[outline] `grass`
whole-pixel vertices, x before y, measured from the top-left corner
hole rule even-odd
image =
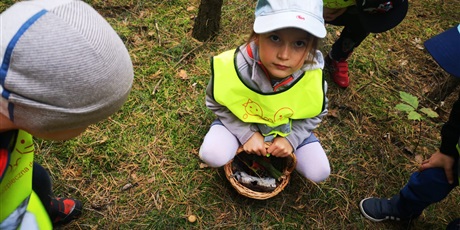
[[[453,191],[445,200],[428,208],[420,218],[410,223],[372,223],[363,218],[359,212],[358,201],[369,196],[389,197],[398,192],[417,167],[416,156],[428,157],[439,144],[440,127],[447,118],[453,96],[447,99],[444,106],[429,100],[426,95],[448,77],[421,48],[425,40],[458,23],[458,1],[427,0],[411,1],[408,16],[397,28],[381,34],[371,34],[354,53],[350,60],[351,86],[345,90],[338,88],[327,78],[329,85],[330,112],[316,132],[329,156],[332,169],[332,175],[323,183],[315,184],[294,173],[290,184],[276,197],[261,202],[238,195],[226,179],[222,169],[202,168],[197,154],[202,140],[215,116],[204,105],[205,88],[210,76],[209,59],[214,55],[242,44],[250,32],[255,1],[231,0],[224,2],[220,34],[215,41],[203,43],[190,38],[194,19],[198,11],[199,0],[176,0],[170,1],[94,0],[89,2],[102,14],[115,29],[128,47],[135,69],[135,80],[131,94],[122,109],[107,120],[91,126],[81,137],[62,143],[36,139],[36,160],[50,170],[56,195],[76,197],[85,203],[83,216],[62,229],[443,229],[450,220],[460,216],[458,190]],[[437,108],[440,118],[423,121],[419,148],[412,152],[420,134],[419,123],[408,120],[405,115],[393,108],[399,101],[399,91],[405,91],[418,97],[424,107]],[[327,25],[328,35],[324,41],[322,50],[326,53],[342,28]],[[4,9],[15,1],[1,1],[0,10]],[[193,223],[187,221],[188,215],[197,215],[197,221]]]

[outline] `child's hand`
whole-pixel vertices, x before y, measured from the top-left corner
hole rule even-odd
[[[450,184],[452,184],[454,180],[453,171],[453,167],[455,160],[450,156],[444,154],[439,151],[435,152],[430,158],[422,162],[422,164],[419,168],[419,172],[429,168],[437,168],[435,167],[443,168],[445,172],[447,179]]]
[[[273,142],[267,149],[267,153],[277,157],[286,157],[290,155],[293,151],[293,148],[287,139],[283,137],[276,137]]]
[[[264,138],[259,132],[255,132],[251,138],[244,144],[243,145],[243,150],[247,153],[255,154],[260,156],[264,156],[267,155],[266,146],[265,148]]]

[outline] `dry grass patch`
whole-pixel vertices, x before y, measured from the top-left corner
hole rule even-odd
[[[446,199],[428,208],[420,218],[411,223],[370,223],[359,214],[358,201],[369,196],[387,197],[397,193],[417,166],[415,156],[428,157],[439,144],[439,131],[448,114],[453,96],[447,99],[444,106],[430,100],[425,96],[449,76],[442,71],[423,49],[423,41],[457,23],[459,1],[424,0],[411,1],[408,16],[396,29],[380,34],[371,34],[355,52],[350,60],[351,86],[345,90],[339,89],[326,77],[329,83],[330,113],[316,132],[328,154],[332,168],[332,175],[325,183],[315,184],[294,173],[291,182],[282,193],[271,199],[263,201],[252,200],[238,195],[226,180],[222,169],[201,168],[197,153],[202,140],[214,116],[204,105],[204,92],[210,75],[209,60],[211,56],[244,43],[250,32],[255,1],[230,0],[224,2],[220,36],[214,41],[201,43],[190,37],[199,1],[174,0],[170,1],[95,0],[90,2],[118,32],[128,48],[135,68],[135,81],[131,95],[121,110],[109,119],[93,126],[79,138],[62,143],[37,140],[37,161],[50,170],[56,194],[62,196],[71,196],[81,199],[85,205],[84,215],[64,229],[409,229],[442,229],[453,218],[460,217],[458,189]],[[423,106],[437,109],[441,116],[436,119],[427,120],[420,124],[409,120],[393,108],[399,101],[399,91],[405,91],[418,97]],[[324,42],[323,52],[327,52],[341,28],[328,25],[328,35]],[[0,2],[1,11],[14,2]],[[194,214],[198,219],[192,223],[186,219]]]

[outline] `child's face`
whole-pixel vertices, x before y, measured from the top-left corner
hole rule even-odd
[[[67,130],[58,131],[50,132],[39,132],[24,130],[27,131],[35,137],[36,137],[48,140],[61,141],[68,140],[78,136],[85,131],[87,127],[80,127],[82,128],[78,128]]]
[[[308,32],[295,28],[286,28],[262,34],[256,36],[255,42],[259,47],[259,52],[260,60],[267,70],[271,77],[281,79],[291,75],[302,67],[308,54],[307,49],[307,40]]]
[[[58,131],[48,132],[36,130],[26,129],[28,128],[21,127],[13,123],[10,119],[5,116],[1,114],[0,115],[0,133],[3,132],[11,130],[21,129],[29,133],[35,137],[42,138],[42,139],[59,141],[66,140],[76,137],[86,130],[88,126],[71,129],[69,129]]]

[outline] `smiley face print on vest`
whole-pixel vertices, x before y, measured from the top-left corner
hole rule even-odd
[[[276,110],[274,114],[264,114],[264,111],[262,107],[256,102],[250,99],[245,103],[241,105],[245,108],[245,114],[243,115],[243,119],[246,120],[248,119],[253,120],[258,120],[254,118],[259,118],[259,119],[267,122],[261,122],[264,123],[268,122],[272,123],[281,122],[279,121],[285,120],[286,122],[284,123],[288,123],[289,118],[293,116],[294,112],[291,108],[287,107],[284,107]]]

